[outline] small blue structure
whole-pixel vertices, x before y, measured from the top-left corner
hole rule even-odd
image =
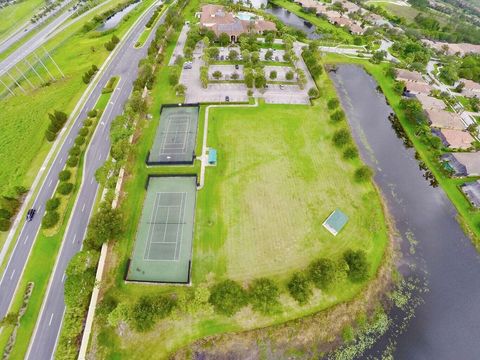
[[[209,149],[208,157],[208,161],[209,165],[216,165],[217,161],[217,151],[214,149]]]
[[[348,216],[338,209],[337,209],[331,213],[328,218],[324,221],[323,225],[332,235],[336,236],[346,224],[348,220]]]

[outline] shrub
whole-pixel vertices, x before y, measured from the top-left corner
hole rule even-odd
[[[273,70],[272,70],[269,75],[269,78],[273,80],[277,78],[277,71]]]
[[[169,75],[169,82],[171,86],[175,86],[178,84],[179,78],[179,73],[177,69],[178,68],[171,68]]]
[[[89,111],[87,115],[89,116],[87,117],[93,118],[97,116],[97,110],[95,109],[93,109]]]
[[[311,98],[318,98],[319,96],[319,91],[314,87],[313,87],[308,90],[308,96]]]
[[[335,132],[332,139],[335,146],[340,148],[346,145],[350,142],[350,134],[348,130],[346,129],[340,129]]]
[[[89,132],[87,128],[84,127],[79,130],[79,135],[86,137],[87,136]]]
[[[239,79],[239,74],[235,72],[233,74],[232,72],[231,78],[232,80],[236,80]]]
[[[232,316],[247,304],[247,298],[245,290],[236,282],[232,280],[225,280],[225,281],[218,283],[212,287],[210,296],[209,301],[214,307],[215,311],[228,316]]]
[[[79,146],[83,145],[85,142],[85,137],[84,137],[80,135],[75,139],[75,144]]]
[[[90,243],[91,247],[96,249],[101,247],[102,244],[108,241],[113,239],[121,232],[122,228],[122,222],[123,222],[121,214],[119,210],[113,209],[106,207],[102,207],[99,211],[92,216],[89,226],[88,231],[88,238],[90,238]]]
[[[263,314],[270,314],[275,311],[279,304],[278,298],[279,296],[279,289],[275,282],[267,278],[260,278],[253,281],[249,289],[249,298],[251,303],[254,310],[258,311]]]
[[[358,151],[355,146],[350,146],[346,148],[343,154],[343,157],[346,159],[353,159],[357,157],[358,157]]]
[[[345,119],[345,114],[342,110],[338,110],[334,112],[333,112],[330,117],[333,122],[337,122],[341,121]]]
[[[212,75],[214,79],[218,80],[223,76],[222,72],[217,70],[218,71],[213,72]]]
[[[45,136],[47,140],[47,141],[51,142],[55,140],[56,136],[56,133],[52,132],[48,130],[45,131]]]
[[[42,226],[45,228],[51,228],[57,224],[60,218],[60,216],[58,212],[56,211],[47,211],[42,220]]]
[[[338,107],[339,106],[339,102],[338,99],[334,98],[328,101],[327,106],[330,110],[332,110]]]
[[[28,192],[28,188],[27,188],[23,186],[16,186],[15,185],[14,190],[17,195],[17,196],[21,196],[26,193]]]
[[[286,79],[289,80],[293,80],[294,76],[294,73],[292,71],[288,71],[285,76],[286,76]]]
[[[69,155],[74,156],[79,156],[81,152],[81,148],[78,146],[73,146],[69,151]]]
[[[63,195],[68,195],[73,189],[73,184],[71,183],[65,182],[61,182],[63,183],[60,183],[57,189],[58,193],[62,194]]]
[[[348,266],[347,275],[350,281],[355,282],[361,282],[367,279],[368,275],[368,270],[369,266],[367,260],[366,253],[362,250],[352,251],[354,250],[348,250],[344,252],[343,257]]]
[[[59,180],[62,181],[67,181],[69,180],[71,176],[71,172],[68,170],[62,170],[59,174]]]
[[[0,218],[0,231],[7,231],[9,230],[11,225],[10,220],[6,219]]]
[[[67,160],[66,165],[69,167],[76,167],[78,165],[79,159],[77,156],[70,156]]]
[[[307,276],[301,272],[297,272],[291,278],[287,285],[288,290],[290,294],[298,303],[302,305],[307,303],[311,296],[312,292]]]
[[[330,287],[333,282],[335,278],[336,268],[335,264],[331,259],[321,258],[311,263],[308,270],[310,278],[314,285],[318,288],[324,290]]]
[[[56,197],[55,197],[48,200],[47,199],[46,205],[46,209],[47,211],[51,211],[55,210],[59,207],[60,203],[60,199]]]
[[[1,208],[0,211],[0,219],[10,219],[13,215],[9,210]]]
[[[172,311],[176,304],[176,303],[172,298],[164,296],[155,297],[151,296],[142,296],[134,305],[130,312],[130,320],[133,324],[133,326],[137,331],[144,332],[152,328],[157,320],[168,316]]]
[[[367,166],[364,165],[356,170],[354,174],[354,177],[357,182],[363,182],[367,181],[371,178],[372,174],[372,173],[371,169]]]
[[[86,119],[85,121],[84,119],[83,125],[86,127],[88,127],[92,125],[93,124],[93,120],[91,119]]]

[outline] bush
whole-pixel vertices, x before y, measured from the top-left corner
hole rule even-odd
[[[340,148],[348,144],[351,140],[349,131],[346,129],[340,129],[335,132],[332,139],[335,146]]]
[[[142,296],[134,305],[130,312],[130,320],[133,324],[133,326],[137,331],[144,332],[149,330],[154,326],[156,321],[159,319],[167,317],[172,311],[176,304],[176,303],[172,298],[164,296],[155,297],[151,296]]]
[[[371,169],[367,166],[364,165],[356,170],[354,174],[354,177],[357,182],[363,182],[367,181],[371,178],[372,174],[372,173]]]
[[[10,219],[13,215],[9,210],[1,208],[0,211],[0,219]]]
[[[314,87],[313,87],[308,90],[308,96],[311,98],[318,98],[319,96],[319,91]]]
[[[47,211],[51,211],[55,210],[59,207],[60,203],[60,199],[56,197],[55,197],[48,200],[47,199],[46,205],[46,209]]]
[[[333,113],[332,113],[330,117],[333,122],[337,122],[341,121],[345,119],[345,114],[342,110],[338,110]]]
[[[232,280],[225,280],[225,281],[218,283],[212,287],[210,296],[209,301],[214,307],[215,311],[224,315],[228,316],[232,316],[240,310],[244,306],[247,304],[247,298],[245,290],[236,282]]]
[[[59,193],[63,195],[68,195],[73,189],[73,184],[71,183],[65,182],[61,182],[63,183],[60,183],[57,189],[58,193]]]
[[[79,146],[83,145],[85,142],[85,137],[84,137],[80,135],[75,139],[75,144]]]
[[[70,156],[67,160],[66,165],[69,167],[76,167],[78,165],[79,159],[78,157],[74,156]]]
[[[62,170],[59,174],[59,180],[62,181],[67,181],[69,180],[71,176],[71,172],[68,170]]]
[[[42,220],[42,226],[45,228],[51,228],[55,226],[58,222],[60,218],[60,216],[58,212],[56,211],[47,211]]]
[[[306,304],[312,295],[312,291],[307,277],[304,273],[300,272],[296,272],[291,278],[287,285],[288,290],[291,296],[301,305]]]
[[[355,146],[350,146],[346,148],[343,154],[343,157],[346,159],[353,159],[357,157],[358,157],[358,151]]]
[[[47,141],[52,142],[54,141],[56,137],[56,133],[52,132],[48,130],[45,131],[45,136],[47,140]]]
[[[249,298],[251,303],[254,310],[258,311],[263,314],[269,314],[273,313],[279,304],[278,298],[279,296],[279,289],[275,282],[267,278],[260,278],[253,281],[249,289]]]
[[[0,218],[0,231],[7,231],[9,230],[11,225],[10,220],[6,219]]]
[[[95,109],[90,110],[87,114],[89,116],[87,117],[93,118],[97,116],[97,110]]]
[[[14,190],[17,195],[17,196],[21,196],[29,191],[28,188],[27,188],[23,186],[14,186]]]
[[[213,72],[212,75],[214,79],[218,80],[223,76],[222,72],[217,70],[218,71]]]
[[[311,263],[308,270],[310,278],[314,285],[318,288],[323,290],[328,289],[335,279],[336,269],[335,263],[331,259],[321,258]]]
[[[93,120],[91,119],[86,119],[85,121],[84,119],[83,125],[86,127],[88,127],[92,125],[93,124]]]
[[[332,110],[338,107],[339,106],[339,102],[338,99],[334,98],[328,101],[327,106],[330,110]]]
[[[277,71],[273,70],[272,70],[269,75],[269,78],[273,80],[277,78]]]
[[[86,137],[87,136],[89,132],[87,128],[84,127],[79,130],[79,135]]]
[[[369,266],[367,260],[366,253],[362,250],[352,251],[354,250],[348,250],[344,252],[343,257],[348,266],[347,275],[350,281],[355,282],[362,282],[368,278],[368,272]]]
[[[81,150],[79,146],[73,146],[69,151],[69,155],[74,156],[79,156],[81,152]]]
[[[293,80],[294,76],[294,73],[292,71],[288,71],[285,76],[286,76],[286,79],[289,80]]]
[[[88,231],[88,238],[90,238],[90,243],[91,247],[95,249],[100,248],[102,244],[108,241],[113,239],[121,232],[122,228],[122,222],[123,222],[121,214],[118,209],[112,209],[108,207],[102,207],[99,211],[92,216],[89,226]]]

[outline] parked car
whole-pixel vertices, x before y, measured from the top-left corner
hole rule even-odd
[[[30,222],[33,218],[36,212],[36,210],[32,208],[27,211],[26,220],[28,222]]]
[[[231,101],[230,100],[229,96],[225,96],[225,101],[227,102]]]
[[[186,69],[192,69],[192,62],[185,62],[183,68]]]
[[[237,64],[235,65],[235,69],[239,70],[237,69],[239,69],[239,65]]]
[[[282,84],[280,84],[280,89],[284,90],[282,89],[284,89],[284,85]]]

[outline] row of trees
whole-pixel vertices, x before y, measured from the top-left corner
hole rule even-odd
[[[7,231],[10,229],[12,220],[17,213],[20,207],[24,194],[29,190],[21,186],[14,186],[14,195],[4,195],[0,196],[0,231]]]
[[[93,76],[97,73],[98,69],[98,68],[94,63],[84,74],[82,77],[83,82],[86,84],[90,83],[91,80]]]
[[[56,110],[55,109],[53,113],[49,113],[50,124],[45,133],[46,140],[51,142],[54,141],[59,131],[62,129],[66,122],[68,118],[67,114],[61,111]]]

